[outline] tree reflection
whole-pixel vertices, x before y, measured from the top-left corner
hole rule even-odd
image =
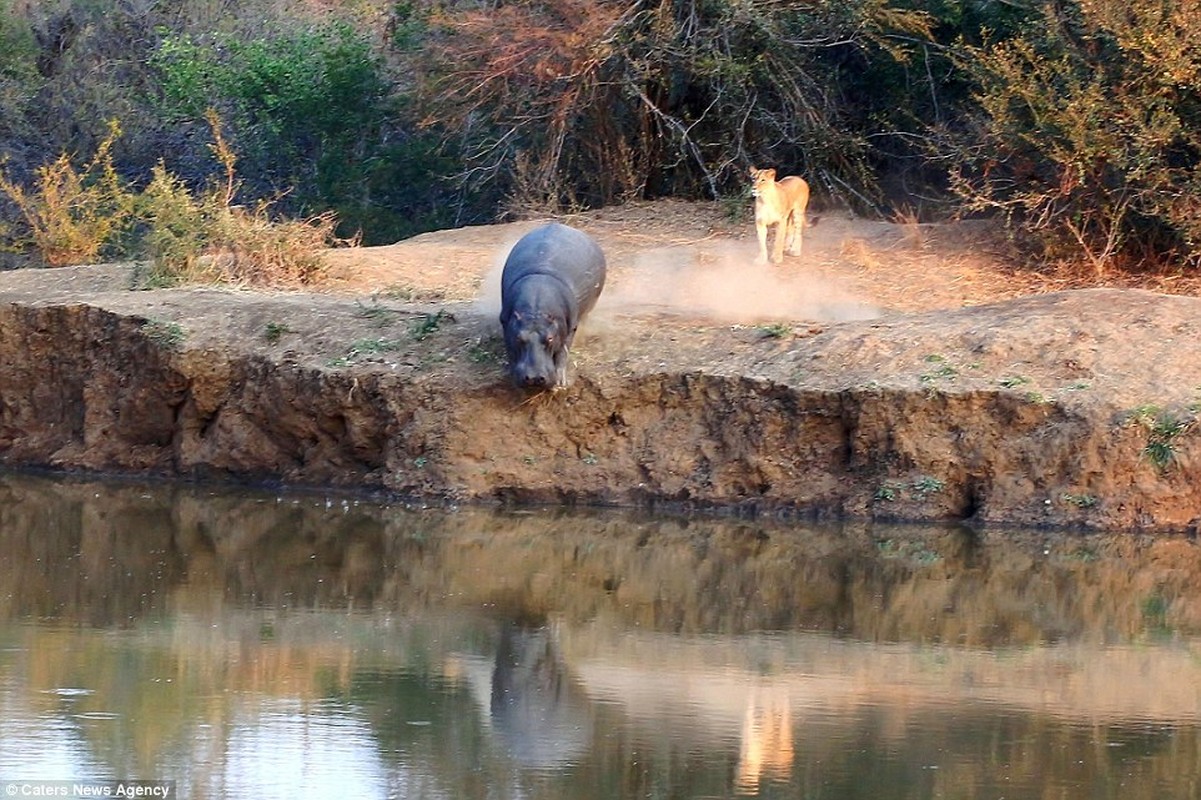
[[[20,769],[181,780],[194,798],[269,789],[345,768],[382,793],[411,797],[613,797],[731,795],[905,798],[984,795],[1001,786],[1012,797],[1088,796],[1123,775],[1123,798],[1191,797],[1201,766],[1201,580],[1197,545],[1186,539],[845,525],[827,528],[727,520],[650,519],[630,514],[534,514],[414,511],[324,497],[210,493],[177,487],[52,482],[0,476],[0,776]]]

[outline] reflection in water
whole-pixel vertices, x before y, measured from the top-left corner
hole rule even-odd
[[[794,758],[790,699],[787,693],[772,685],[753,687],[747,702],[741,733],[739,760],[735,783],[736,793],[751,795],[758,793],[762,777],[784,782],[789,779]]]
[[[506,623],[502,628],[493,671],[490,700],[491,720],[517,762],[524,766],[547,768],[569,763],[588,747],[590,723],[587,703],[583,694],[570,678],[547,629],[526,629]]]
[[[521,766],[548,771],[569,766],[588,749],[594,719],[588,699],[563,662],[551,630],[505,622],[500,624],[499,640],[492,659],[470,654],[453,654],[443,666],[443,677],[466,685],[480,713],[482,727],[494,737],[499,748]]]
[[[415,511],[309,496],[288,497],[0,477],[0,779],[175,779],[183,797],[617,798],[622,797],[832,796],[841,798],[1056,797],[1190,798],[1201,795],[1201,559],[1192,540],[846,525],[834,528],[597,515]]]
[[[387,772],[369,724],[343,708],[316,706],[293,700],[265,703],[231,727],[224,741],[212,742],[218,758],[224,757],[220,771],[210,772],[208,786],[196,787],[210,796],[239,797],[276,797],[349,798],[370,797],[382,786],[387,785]]]
[[[21,777],[39,780],[78,780],[106,773],[91,756],[85,742],[75,735],[71,722],[55,714],[40,714],[24,702],[18,682],[7,674],[0,686],[0,776],[8,777],[15,773],[8,765],[21,764]],[[74,692],[68,690],[47,693],[69,699]]]

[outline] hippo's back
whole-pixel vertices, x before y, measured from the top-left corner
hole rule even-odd
[[[529,232],[516,243],[508,255],[502,276],[502,308],[509,309],[515,298],[517,283],[529,275],[552,275],[565,284],[577,303],[579,316],[583,316],[593,307],[603,288],[606,274],[606,267],[603,252],[591,237],[578,230],[559,223],[550,223]]]

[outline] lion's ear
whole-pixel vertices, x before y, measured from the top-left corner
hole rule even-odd
[[[757,173],[758,173],[758,169],[753,166],[752,165],[749,169],[749,173],[752,178],[756,177]]]
[[[766,179],[769,180],[774,180],[776,176],[776,171],[774,168],[770,168],[763,171]]]

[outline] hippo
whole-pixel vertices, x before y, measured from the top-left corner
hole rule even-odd
[[[509,360],[509,371],[513,383],[520,388],[542,390],[566,387],[569,352],[580,321],[594,306],[603,288],[606,276],[604,253],[592,238],[580,231],[559,223],[550,223],[530,231],[516,243],[508,255],[501,277],[501,308],[500,319]]]

